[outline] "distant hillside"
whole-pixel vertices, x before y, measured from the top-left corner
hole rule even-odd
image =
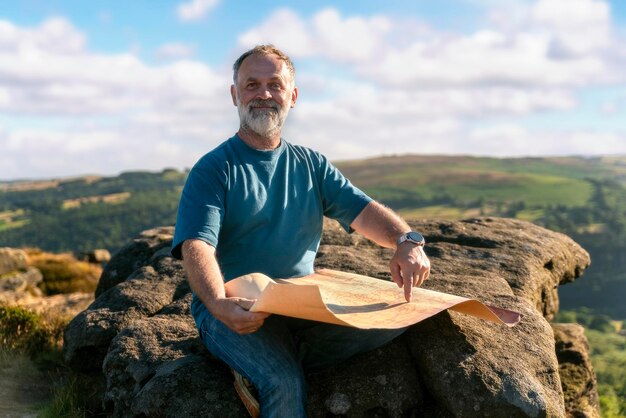
[[[583,245],[592,254],[592,265],[581,280],[560,290],[564,309],[586,306],[600,313],[609,313],[615,318],[626,319],[626,306],[621,299],[626,293],[626,157],[577,158],[532,158],[504,159],[451,156],[422,156],[407,155],[383,157],[356,161],[341,161],[336,164],[349,179],[372,196],[411,218],[439,218],[456,219],[488,215],[520,218],[566,233]],[[114,252],[139,231],[159,225],[174,225],[177,204],[187,173],[168,169],[157,173],[145,172],[128,172],[115,177],[91,177],[22,182],[0,182],[0,246],[34,246],[50,251],[81,251],[104,247]]]
[[[97,248],[106,248],[112,251],[119,249],[128,239],[143,230],[157,225],[174,224],[178,201],[187,173],[168,169],[157,173],[143,172],[128,172],[115,177],[82,177],[69,179],[20,182],[0,182],[0,246],[31,246],[54,252],[91,250]]]
[[[504,159],[445,156],[390,156],[358,161],[341,162],[337,164],[345,175],[371,194],[409,215],[420,216],[423,212],[436,217],[438,212],[430,207],[441,208],[444,217],[451,217],[445,208],[464,209],[472,216],[478,212],[482,214],[505,214],[513,212],[523,218],[534,220],[540,217],[543,209],[551,205],[574,207],[586,205],[594,192],[594,181],[614,181],[626,186],[626,158],[528,158]],[[460,217],[465,217],[465,211],[457,212]]]

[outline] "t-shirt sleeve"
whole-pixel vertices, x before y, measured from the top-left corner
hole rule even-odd
[[[361,212],[373,199],[356,187],[329,161],[325,157],[320,155],[320,166],[322,175],[321,186],[324,215],[338,221],[347,232],[351,233],[354,230],[349,226]]]
[[[182,253],[181,248],[184,241],[190,239],[200,239],[215,247],[217,246],[219,233],[222,223],[224,211],[224,201],[226,186],[226,175],[224,171],[201,160],[190,172],[182,192],[179,204],[174,236],[171,253],[175,258],[182,259]]]

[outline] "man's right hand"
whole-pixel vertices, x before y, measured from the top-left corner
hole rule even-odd
[[[211,308],[211,312],[215,318],[221,321],[230,329],[234,332],[240,334],[248,334],[256,332],[263,324],[265,319],[272,314],[261,312],[250,312],[249,310],[255,301],[250,299],[235,297],[225,297],[214,300]]]

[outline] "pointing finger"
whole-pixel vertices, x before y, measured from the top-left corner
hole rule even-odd
[[[403,278],[404,286],[404,295],[407,302],[410,302],[411,300],[413,286],[412,285],[412,275],[408,274]]]

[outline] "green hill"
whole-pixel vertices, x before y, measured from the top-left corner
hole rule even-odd
[[[158,173],[142,172],[128,172],[115,177],[83,177],[71,179],[34,182],[0,182],[0,245],[17,247],[30,246],[53,252],[88,250],[98,248],[106,248],[112,251],[119,249],[128,239],[143,230],[159,225],[174,224],[179,196],[187,174],[168,169]]]

